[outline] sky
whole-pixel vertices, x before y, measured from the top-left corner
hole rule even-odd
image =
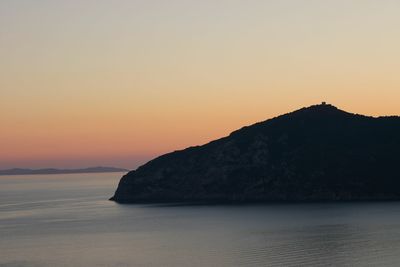
[[[107,1],[99,0],[0,0],[0,168],[27,167],[33,168],[52,167],[70,168],[103,165],[109,165],[132,169],[158,155],[190,146],[203,144],[226,135],[238,128],[307,106],[325,101],[350,112],[376,116],[385,115],[400,115],[400,1],[394,0],[247,0],[180,0]]]

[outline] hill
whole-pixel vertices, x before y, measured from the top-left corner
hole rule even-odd
[[[91,168],[75,169],[57,169],[53,168],[39,169],[34,169],[16,168],[12,169],[0,170],[0,175],[20,175],[41,174],[62,174],[83,173],[93,173],[114,172],[125,172],[129,170],[119,168],[109,167],[89,167]]]
[[[221,201],[236,202],[259,201],[300,201],[323,200],[367,200],[400,199],[400,118],[395,116],[378,118],[348,113],[331,105],[321,104],[302,109],[240,129],[225,137],[202,146],[192,147],[164,155],[157,158],[123,176],[114,195],[111,199],[121,203],[195,201]]]

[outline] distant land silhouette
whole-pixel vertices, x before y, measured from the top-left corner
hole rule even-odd
[[[232,133],[227,137],[214,141],[202,146],[192,147],[164,155],[157,158],[123,176],[114,195],[111,200],[122,203],[152,202],[211,201],[235,202],[258,201],[305,201],[328,200],[383,200],[400,199],[400,117],[394,116],[376,118],[348,113],[328,104],[322,103],[243,128]]]
[[[90,168],[76,169],[58,169],[52,168],[38,169],[34,169],[16,168],[4,170],[0,170],[0,175],[19,175],[40,174],[63,174],[84,173],[92,173],[113,172],[127,172],[128,170],[126,169],[110,167],[88,167]]]

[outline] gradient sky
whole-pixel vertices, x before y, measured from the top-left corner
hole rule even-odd
[[[400,114],[400,0],[302,0],[250,1],[228,0],[174,1],[168,0],[112,1],[0,0],[0,168],[23,167],[81,167],[95,165],[110,165],[133,168],[158,154],[204,143],[226,135],[237,128],[306,106],[325,101],[351,112],[377,116]]]

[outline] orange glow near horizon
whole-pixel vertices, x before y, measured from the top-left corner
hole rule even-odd
[[[159,154],[201,144],[227,135],[238,128],[307,106],[326,101],[346,111],[374,116],[387,115],[400,115],[400,49],[400,3],[396,1],[322,1],[191,1],[105,1],[61,1],[19,2],[9,0],[0,2],[0,168],[23,167],[82,167],[96,165],[110,165],[132,168]]]

